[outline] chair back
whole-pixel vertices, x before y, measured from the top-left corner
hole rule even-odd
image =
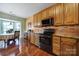
[[[2,36],[0,36],[0,41],[2,41]]]
[[[18,39],[20,35],[20,31],[15,31],[14,36],[15,40],[17,37]]]

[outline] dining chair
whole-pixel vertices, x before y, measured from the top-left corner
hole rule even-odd
[[[19,40],[20,32],[21,31],[15,31],[14,35],[14,39],[18,38]]]
[[[14,45],[16,43],[16,39],[18,39],[18,43],[19,45],[19,41],[20,31],[15,31],[14,33],[14,37],[13,38],[8,40],[7,43],[7,45],[10,45],[10,42],[13,41]]]
[[[4,36],[0,36],[0,48],[2,48],[3,47],[4,49],[6,44],[5,43]],[[2,43],[3,41],[3,45]]]
[[[1,35],[0,37],[0,49],[2,47],[1,43],[2,39]]]

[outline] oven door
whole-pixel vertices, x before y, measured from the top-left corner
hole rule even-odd
[[[52,47],[43,43],[40,43],[40,48],[45,51],[51,53],[52,51]]]
[[[51,45],[51,41],[52,42],[51,38],[49,38],[41,37],[39,41],[41,42],[39,43],[45,43],[43,44]]]

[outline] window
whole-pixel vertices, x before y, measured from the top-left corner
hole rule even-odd
[[[20,26],[21,26],[20,22],[16,21],[6,20],[0,20],[0,34],[5,33],[13,33],[15,31],[20,31]]]
[[[5,21],[3,21],[3,33],[13,33],[14,29],[13,31],[13,22]]]
[[[15,22],[14,26],[15,24],[15,29],[16,31],[20,31],[20,22]]]

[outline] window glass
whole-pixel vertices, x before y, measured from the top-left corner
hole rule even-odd
[[[15,22],[15,29],[16,31],[20,31],[20,23],[19,22]]]
[[[17,21],[13,21],[9,20],[11,21],[7,20],[9,21],[5,20],[0,20],[0,34],[5,33],[14,33],[14,31],[20,31],[21,23]]]
[[[13,22],[5,21],[3,21],[3,33],[13,33],[14,29],[13,31]]]

